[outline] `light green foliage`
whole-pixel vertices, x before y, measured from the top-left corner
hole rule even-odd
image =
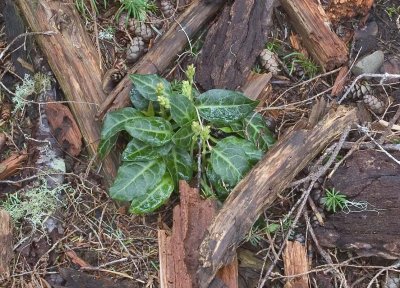
[[[393,6],[395,5],[387,7],[385,9],[386,14],[388,15],[390,19],[393,19],[395,16],[400,15],[400,5],[398,6]]]
[[[323,198],[324,205],[328,212],[329,211],[335,213],[338,211],[343,209],[348,201],[346,198],[346,195],[339,193],[341,192],[335,191],[335,188],[330,189],[332,190],[327,189],[325,190],[326,194]]]
[[[35,93],[37,94],[46,91],[50,86],[50,78],[46,75],[39,72],[34,75],[32,79],[31,75],[25,74],[23,81],[19,86],[18,84],[15,91],[15,95],[12,99],[14,106],[14,113],[23,110],[25,106],[28,102],[27,98]]]
[[[289,69],[291,75],[292,74],[296,68],[296,65],[299,65],[304,71],[305,75],[309,78],[313,78],[318,73],[319,69],[318,65],[317,65],[310,59],[306,57],[302,53],[298,52],[294,52],[282,58],[287,62],[287,65]]]
[[[8,212],[15,223],[19,223],[23,220],[28,221],[36,228],[42,228],[43,221],[57,209],[60,205],[58,198],[62,192],[72,191],[72,188],[67,184],[56,187],[52,189],[47,186],[46,181],[42,181],[40,186],[20,191],[8,196],[6,200],[0,203],[0,207]]]
[[[99,153],[103,158],[116,142],[119,132],[126,131],[132,137],[122,155],[123,163],[119,169],[117,177],[109,192],[113,199],[131,202],[130,213],[143,214],[153,212],[167,201],[180,180],[190,181],[198,168],[196,162],[200,156],[203,173],[202,182],[209,195],[216,195],[221,199],[225,198],[229,192],[244,176],[274,142],[274,138],[259,114],[251,113],[258,103],[245,97],[242,93],[219,89],[211,90],[201,94],[196,89],[193,82],[195,70],[194,66],[189,66],[186,72],[187,80],[180,85],[172,85],[165,79],[157,75],[145,75],[135,74],[130,76],[134,86],[130,96],[134,108],[126,108],[109,113],[106,117],[102,131]],[[213,135],[213,131],[231,125],[233,120],[237,122],[227,137]],[[201,149],[197,146],[201,142]]]
[[[121,4],[120,8],[119,9],[116,14],[117,18],[119,17],[122,12],[126,12],[128,17],[127,16],[127,21],[132,17],[137,20],[140,21],[144,21],[146,18],[148,13],[152,11],[156,11],[157,7],[153,1],[145,0],[120,0]]]
[[[98,14],[98,5],[99,1],[95,0],[75,0],[75,6],[77,9],[87,21],[88,17],[88,15],[91,15],[93,17]],[[107,7],[107,0],[103,0],[102,3],[104,7]]]
[[[281,47],[281,45],[277,40],[273,40],[266,43],[265,48],[271,51],[272,52],[277,53]]]

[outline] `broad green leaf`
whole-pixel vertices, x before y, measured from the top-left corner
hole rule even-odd
[[[201,117],[213,123],[228,123],[245,118],[257,105],[259,102],[248,99],[243,93],[232,91],[220,89],[213,89],[201,94],[197,99],[196,104],[199,111]]]
[[[156,159],[167,154],[171,149],[173,144],[170,142],[164,146],[154,147],[141,141],[137,139],[133,138],[129,143],[122,154],[122,161],[147,161]]]
[[[219,141],[216,146],[212,149],[210,159],[212,168],[222,181],[232,187],[236,185],[250,169],[256,161],[262,154],[256,152],[257,150],[252,143],[247,140],[238,138],[233,136],[230,136]]]
[[[245,135],[246,139],[250,140],[257,147],[265,151],[269,149],[275,142],[275,139],[272,133],[266,125],[264,118],[261,114],[257,113],[252,113],[246,117],[243,121],[243,125],[245,130]]]
[[[160,180],[166,169],[164,162],[159,160],[153,160],[146,162],[127,162],[123,163],[118,170],[117,176],[109,191],[110,196],[115,200],[124,201],[130,201],[137,197],[142,195],[155,186]]]
[[[172,92],[170,83],[165,79],[155,74],[149,74],[145,75],[141,74],[131,74],[130,77],[135,87],[142,96],[147,99],[153,101],[157,101],[156,89],[158,84],[162,82],[164,89],[164,94],[165,96],[169,96]]]
[[[142,96],[136,88],[132,88],[129,95],[132,104],[136,109],[145,111],[148,109],[150,101]]]
[[[153,212],[165,203],[166,203],[174,189],[174,183],[169,173],[165,173],[160,182],[153,188],[146,193],[133,199],[129,211],[135,214],[141,215]]]
[[[98,148],[98,152],[101,159],[103,159],[111,150],[115,145],[117,141],[118,137],[118,133],[108,138],[103,140],[103,139],[100,140]]]
[[[170,123],[164,119],[159,117],[137,117],[134,122],[129,122],[125,127],[125,129],[132,137],[142,141],[153,146],[161,146],[167,143],[171,140],[173,132],[172,127]]]
[[[99,154],[101,158],[105,157],[115,143],[117,139],[117,134],[124,129],[126,123],[130,123],[139,117],[142,117],[142,114],[137,110],[128,106],[127,108],[123,108],[119,110],[108,113],[105,118],[102,129],[101,134],[101,139],[99,147]]]
[[[192,130],[191,123],[188,123],[182,127],[173,135],[172,140],[174,144],[178,147],[186,149],[192,148],[194,132]]]
[[[178,183],[179,180],[187,180],[187,181],[191,179],[193,174],[193,169],[192,164],[193,166],[192,158],[189,153],[185,150],[178,148],[173,148],[170,152],[164,159],[166,163],[167,169],[171,175],[175,183]]]
[[[185,96],[180,94],[170,95],[170,104],[171,108],[170,109],[171,115],[174,121],[181,126],[185,124],[190,123],[195,119],[196,119],[196,109],[192,101]]]
[[[207,166],[206,174],[208,179],[212,186],[212,187],[220,200],[224,200],[228,196],[231,189],[228,187],[224,187],[220,178],[215,172],[212,168],[211,164],[209,163]]]

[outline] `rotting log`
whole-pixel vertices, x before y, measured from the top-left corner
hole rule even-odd
[[[359,15],[366,15],[370,10],[375,0],[331,0],[329,6],[327,10],[327,14],[330,20],[336,23],[344,19],[351,19]]]
[[[275,0],[235,0],[232,5],[226,5],[221,14],[217,22],[212,26],[207,35],[200,57],[198,72],[196,75],[196,81],[206,90],[217,88],[231,89],[234,90],[241,86],[250,73],[256,59],[264,47],[267,37],[268,27],[271,21],[271,17]]]
[[[96,155],[98,143],[100,136],[100,123],[95,123],[95,115],[97,111],[97,106],[105,101],[106,96],[102,89],[101,71],[97,52],[91,40],[86,33],[79,15],[75,9],[73,2],[41,0],[32,1],[28,0],[17,0],[20,10],[32,31],[52,31],[57,32],[50,36],[37,35],[36,39],[39,44],[67,99],[77,122],[89,152],[92,156]],[[116,174],[118,161],[115,155],[112,154],[103,161],[103,174],[109,182]]]
[[[180,181],[179,186],[180,200],[180,204],[174,207],[173,212],[173,223],[172,232],[164,230],[159,230],[158,235],[160,266],[160,284],[161,288],[184,288],[189,287],[194,288],[198,287],[197,282],[196,273],[199,266],[199,247],[208,226],[211,222],[216,213],[217,209],[216,202],[210,199],[203,200],[200,196],[198,189],[192,188],[184,181]],[[219,271],[217,278],[210,287],[215,287],[238,288],[238,263],[236,257],[233,262]]]
[[[316,62],[321,66],[323,70],[328,71],[340,66],[348,60],[348,49],[345,43],[333,32],[329,28],[327,23],[327,17],[322,8],[315,0],[281,0],[281,4],[289,16],[295,30],[300,34],[303,44]]]
[[[130,69],[127,74],[110,94],[105,102],[101,105],[99,113],[97,115],[98,118],[103,118],[106,112],[115,110],[130,105],[129,93],[132,88],[132,84],[128,74],[138,73],[143,74],[160,74],[166,69],[181,50],[188,44],[188,40],[196,34],[204,24],[206,24],[218,11],[222,6],[224,2],[216,1],[208,4],[203,0],[196,0],[187,9],[175,22],[170,28],[147,54],[143,56],[141,60]]]
[[[239,245],[254,223],[262,213],[293,180],[296,175],[330,143],[341,134],[344,129],[356,121],[356,109],[349,110],[340,106],[337,111],[332,111],[319,123],[311,130],[304,129],[293,131],[285,137],[277,142],[273,147],[234,189],[228,197],[224,205],[213,221],[200,247],[201,266],[198,273],[200,287],[207,287],[219,268],[231,262]]]
[[[1,249],[0,250],[0,281],[8,277],[10,273],[9,265],[11,260],[13,256],[12,233],[12,229],[11,220],[9,215],[5,210],[0,210],[0,245]]]

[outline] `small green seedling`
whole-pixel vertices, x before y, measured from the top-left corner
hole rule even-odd
[[[332,190],[326,189],[325,188],[326,194],[324,198],[323,196],[324,205],[327,211],[329,211],[335,213],[338,211],[343,209],[346,205],[348,201],[346,198],[346,195],[339,193],[341,192],[335,191],[335,188],[330,189]]]
[[[122,154],[122,162],[115,181],[109,191],[111,197],[116,200],[131,202],[130,212],[137,214],[146,214],[154,211],[168,200],[180,180],[190,181],[194,175],[202,175],[200,182],[208,184],[206,195],[216,195],[223,199],[227,194],[261,158],[275,141],[264,120],[262,115],[253,111],[259,102],[251,100],[239,92],[220,89],[213,89],[200,94],[194,84],[195,69],[192,64],[186,71],[186,81],[172,83],[157,75],[146,75],[134,74],[130,76],[134,86],[130,96],[133,107],[124,108],[107,114],[103,127],[98,151],[101,158],[105,157],[114,146],[120,133],[124,131],[131,136],[129,142]]]
[[[127,13],[127,17],[126,21],[128,22],[131,17],[139,21],[144,21],[147,17],[148,13],[153,12],[157,10],[157,7],[153,1],[145,0],[120,0],[121,4],[120,8],[117,10],[116,15],[117,20],[123,11]]]
[[[399,15],[400,15],[400,6],[389,6],[391,7],[386,7],[385,10],[386,13],[389,17],[391,20],[394,16]]]
[[[318,73],[319,69],[318,65],[315,64],[312,60],[308,58],[303,54],[299,52],[294,52],[289,54],[282,58],[287,62],[287,65],[291,74],[295,71],[296,67],[296,65],[298,65],[303,69],[306,76],[310,78],[313,78]]]

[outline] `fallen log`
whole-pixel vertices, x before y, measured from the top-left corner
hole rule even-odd
[[[208,32],[200,57],[200,64],[196,77],[196,81],[206,90],[217,88],[221,88],[235,90],[242,84],[250,73],[253,65],[257,57],[261,52],[264,47],[267,37],[268,27],[271,21],[272,10],[275,0],[235,0],[232,5],[226,5],[221,15],[217,21]]]
[[[356,121],[356,109],[348,110],[340,106],[337,111],[333,111],[311,130],[304,129],[293,131],[279,141],[233,190],[227,199],[223,207],[213,221],[200,247],[201,266],[198,273],[200,287],[207,287],[219,268],[231,262],[236,252],[237,248],[261,213],[269,206],[303,168],[332,141],[341,134],[344,129]]]
[[[12,235],[12,229],[11,220],[9,215],[5,210],[0,210],[0,248],[1,246],[0,253],[0,282],[8,277],[9,277],[10,271],[10,262],[13,256]]]
[[[98,54],[92,42],[81,23],[81,19],[72,2],[68,4],[61,1],[55,1],[39,0],[35,1],[23,0],[16,0],[19,7],[31,30],[35,32],[44,31],[52,31],[57,32],[50,36],[37,35],[36,39],[39,44],[67,99],[77,122],[89,152],[92,156],[96,155],[98,143],[100,136],[100,124],[95,122],[95,115],[97,111],[97,106],[105,101],[106,96],[102,89],[102,73],[99,63]],[[116,173],[118,160],[112,153],[103,163],[103,174],[109,182]]]
[[[315,0],[282,0],[281,4],[289,16],[295,30],[299,33],[302,38],[302,42],[315,61],[321,66],[324,71],[328,71],[340,66],[348,60],[348,49],[345,43],[333,32],[329,28],[327,22],[328,20],[321,6]]]
[[[198,190],[190,187],[186,182],[180,181],[179,185],[180,199],[180,204],[173,208],[173,222],[172,233],[166,230],[158,230],[159,247],[160,269],[160,284],[161,288],[184,288],[189,287],[194,288],[198,287],[197,284],[196,272],[199,265],[199,253],[198,249],[208,226],[211,222],[217,211],[216,202],[210,199],[205,200],[201,199]],[[238,288],[238,264],[236,258],[232,264],[225,267],[218,272],[218,279],[213,283],[212,287]]]
[[[159,74],[163,72],[177,55],[187,44],[191,37],[195,35],[203,25],[209,21],[218,11],[223,6],[223,1],[216,1],[207,4],[205,0],[196,0],[187,9],[175,22],[171,27],[168,32],[164,34],[160,40],[134,67],[129,70],[127,74],[109,95],[106,100],[101,106],[97,116],[100,120],[107,112],[130,105],[129,93],[132,88],[132,84],[128,74],[138,73],[143,74]]]

